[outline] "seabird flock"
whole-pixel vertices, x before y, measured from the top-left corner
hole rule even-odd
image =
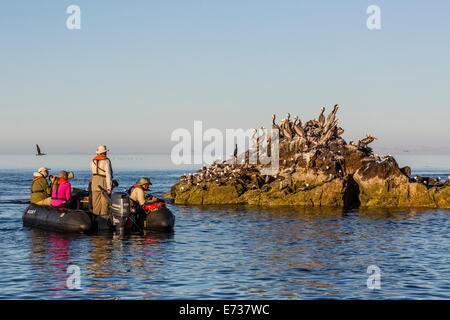
[[[294,150],[302,152],[307,152],[319,148],[326,148],[330,142],[335,142],[344,145],[348,144],[340,137],[344,132],[343,128],[339,127],[339,121],[336,117],[336,114],[339,109],[339,105],[335,105],[331,113],[326,118],[324,114],[326,107],[322,107],[318,118],[307,122],[303,125],[301,119],[296,115],[291,122],[291,113],[287,113],[284,119],[278,124],[276,122],[276,115],[272,114],[272,135],[268,135],[267,139],[268,156],[270,156],[270,143],[273,138],[274,133],[278,131],[280,141],[288,145],[290,151]],[[373,135],[368,134],[366,138],[362,139],[355,145],[355,149],[364,149],[371,150],[366,146],[376,139]],[[256,139],[254,138],[257,132],[254,128],[252,138],[253,144],[258,151],[262,146],[262,135]]]
[[[230,161],[216,161],[208,167],[204,167],[193,174],[186,174],[180,177],[180,181],[190,186],[195,186],[199,189],[203,189],[206,182],[212,182],[218,185],[224,185],[228,183],[240,183],[251,189],[257,189],[276,180],[280,180],[280,190],[286,177],[293,174],[298,168],[311,169],[318,171],[323,171],[328,177],[327,182],[338,176],[344,176],[343,164],[344,160],[343,147],[345,146],[351,151],[361,150],[367,158],[373,160],[380,160],[367,145],[377,139],[372,135],[368,134],[366,138],[362,139],[355,145],[348,145],[341,136],[345,130],[338,126],[339,122],[335,115],[339,109],[339,105],[335,105],[329,115],[325,116],[325,107],[322,107],[318,118],[307,122],[303,125],[301,120],[296,114],[292,122],[290,112],[277,125],[275,113],[272,117],[272,133],[267,135],[266,140],[267,144],[263,146],[264,138],[264,126],[262,135],[256,136],[258,131],[254,129],[251,139],[253,147],[241,154],[241,163],[237,162],[238,152],[236,144]],[[265,165],[258,164],[249,164],[249,156],[254,152],[258,154],[267,147],[267,155],[270,156],[270,143],[277,131],[279,135],[279,150],[280,168],[279,173],[273,176],[261,176],[259,169]]]
[[[390,154],[381,158],[367,146],[376,139],[373,135],[369,134],[355,144],[352,140],[348,144],[341,136],[344,132],[343,128],[339,127],[339,120],[335,118],[340,106],[336,104],[331,112],[325,117],[325,107],[322,107],[319,115],[316,119],[308,121],[303,125],[301,119],[296,115],[291,122],[290,112],[277,125],[276,114],[272,115],[272,133],[267,135],[266,140],[267,144],[263,145],[265,132],[263,126],[263,135],[255,137],[258,131],[254,129],[251,139],[253,146],[240,155],[238,163],[238,150],[236,144],[231,159],[227,161],[215,161],[212,165],[204,167],[193,174],[185,174],[179,178],[182,183],[180,192],[195,186],[200,190],[206,189],[206,183],[210,182],[219,186],[229,184],[241,184],[246,190],[258,189],[262,191],[266,191],[271,188],[270,184],[275,181],[281,190],[289,186],[292,180],[292,176],[296,171],[302,174],[310,173],[314,175],[321,174],[324,182],[343,177],[361,166],[366,169],[371,162],[396,161]],[[272,176],[261,174],[260,169],[267,165],[249,163],[250,154],[260,155],[261,150],[267,149],[267,155],[270,156],[270,143],[274,136],[277,129],[279,136],[279,168],[278,173]],[[421,183],[430,186],[441,184],[439,180],[432,178],[413,177],[409,181]],[[297,190],[307,190],[310,186],[306,182],[302,185],[296,186]],[[409,166],[401,169],[404,174],[409,177],[411,173]]]

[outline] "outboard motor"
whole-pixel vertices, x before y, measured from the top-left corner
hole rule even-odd
[[[113,221],[112,222],[115,227],[119,230],[123,230],[128,219],[130,215],[130,199],[128,194],[124,192],[115,192],[111,194],[111,212]]]

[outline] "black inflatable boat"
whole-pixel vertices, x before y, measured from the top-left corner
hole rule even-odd
[[[41,229],[52,230],[63,232],[75,232],[79,233],[103,231],[132,231],[155,230],[169,232],[173,230],[175,222],[175,217],[170,210],[166,207],[165,202],[160,200],[151,203],[147,203],[139,210],[130,210],[130,198],[127,193],[112,193],[110,200],[110,214],[103,216],[94,215],[89,209],[89,200],[84,197],[75,196],[75,208],[64,208],[45,206],[30,204],[23,213],[23,222],[25,226],[41,228]]]
[[[89,232],[92,228],[92,222],[87,212],[80,210],[74,210],[61,208],[61,209],[54,208],[47,206],[41,206],[33,204],[30,204],[23,214],[23,223],[27,226],[36,227],[49,230],[53,230],[67,232]]]

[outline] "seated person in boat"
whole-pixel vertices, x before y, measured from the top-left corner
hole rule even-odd
[[[55,181],[53,182],[52,187],[51,205],[55,207],[68,206],[71,199],[71,185],[68,181],[68,173],[65,171],[60,171]]]
[[[33,174],[33,180],[31,188],[30,203],[40,205],[45,205],[49,206],[51,201],[51,189],[48,182],[46,178],[49,176],[49,172],[50,168],[42,167],[38,171]],[[52,183],[54,181],[54,177],[50,176],[49,178]]]
[[[136,208],[141,207],[147,202],[153,202],[158,201],[158,198],[153,196],[146,193],[149,189],[150,185],[152,184],[149,178],[145,177],[141,177],[132,188],[129,189],[130,198]]]

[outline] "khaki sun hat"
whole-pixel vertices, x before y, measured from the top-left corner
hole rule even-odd
[[[50,171],[51,169],[46,167],[42,167],[38,169],[38,173],[43,173],[45,171]]]
[[[138,185],[152,185],[152,184],[149,178],[145,177],[141,177],[136,183]]]
[[[105,145],[102,145],[98,146],[98,147],[96,151],[96,154],[100,154],[105,153],[109,151]]]

